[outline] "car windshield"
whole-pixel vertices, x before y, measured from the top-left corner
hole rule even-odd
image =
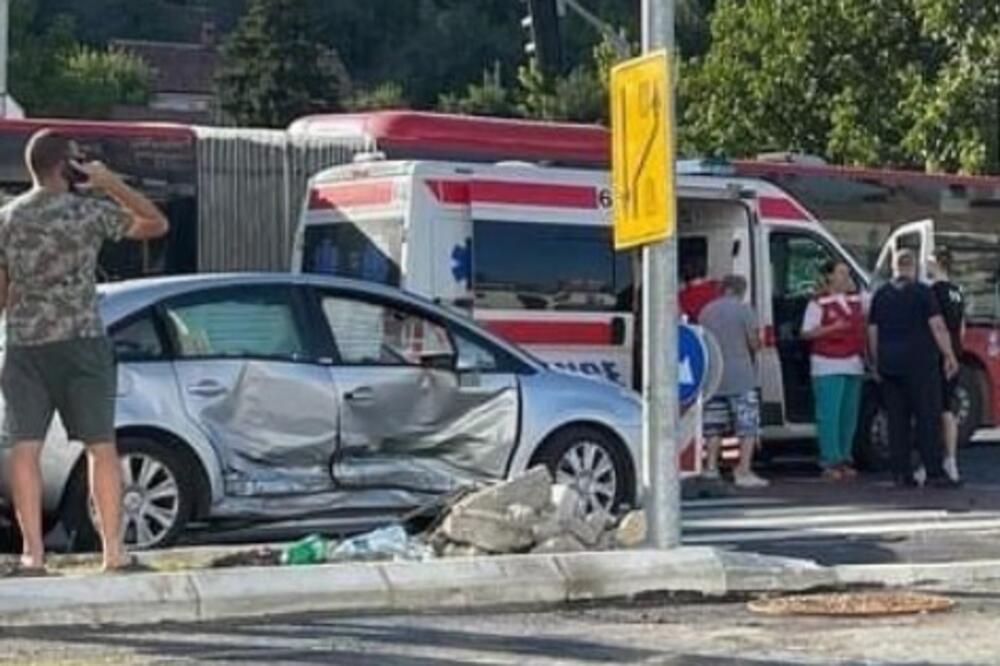
[[[966,301],[966,315],[971,320],[980,319],[993,319],[998,315],[997,306],[998,271],[1000,271],[1000,236],[993,234],[963,233],[940,233],[935,235],[935,247],[946,248],[952,253],[952,267],[950,279],[964,290]]]

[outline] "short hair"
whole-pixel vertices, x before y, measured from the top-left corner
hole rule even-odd
[[[746,294],[748,283],[746,278],[740,275],[735,274],[725,275],[721,282],[721,287],[723,292],[732,294],[741,297]]]
[[[49,174],[72,156],[73,142],[69,137],[49,129],[42,129],[33,134],[28,143],[25,152],[25,162],[30,173],[36,179]]]

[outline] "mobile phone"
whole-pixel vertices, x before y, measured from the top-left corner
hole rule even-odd
[[[89,179],[85,173],[73,166],[73,161],[77,161],[75,157],[71,160],[67,161],[63,169],[62,175],[67,182],[70,190],[75,192],[79,185],[86,183]]]

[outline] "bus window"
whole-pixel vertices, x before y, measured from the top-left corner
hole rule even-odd
[[[474,288],[477,307],[494,309],[617,311],[626,309],[631,299],[632,285],[631,256],[627,253],[616,254],[613,250],[610,227],[479,220],[474,222],[473,258]]]
[[[397,287],[401,285],[402,219],[393,218],[384,220],[372,220],[308,226],[305,232],[303,259],[303,271],[309,273],[319,273],[369,281]]]

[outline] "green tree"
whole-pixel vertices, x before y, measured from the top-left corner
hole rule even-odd
[[[703,59],[694,59],[685,69],[679,85],[684,104],[682,147],[704,153],[720,149],[730,154],[745,155],[765,150],[791,150],[827,156],[835,161],[855,164],[898,163],[907,161],[901,144],[906,131],[900,122],[899,105],[906,97],[914,73],[930,56],[909,0],[885,0],[875,3],[865,0],[720,0],[712,19],[712,47]]]
[[[930,170],[944,169],[977,172],[988,169],[1000,174],[1000,5],[994,0],[964,0],[960,2],[945,0],[913,0],[927,36],[935,40],[942,55],[942,65],[934,72],[915,76],[912,89],[904,107],[910,127],[904,142],[908,150]]]
[[[74,39],[74,22],[63,14],[38,31],[40,13],[34,1],[18,0],[12,4],[12,37],[10,71],[12,94],[30,115],[106,118],[115,104],[142,104],[148,99],[150,72],[142,60],[130,54],[112,50],[82,46]]]
[[[394,109],[407,108],[408,104],[402,85],[394,82],[386,82],[369,89],[356,91],[343,103],[346,110],[359,112],[383,109]]]
[[[712,45],[706,56],[686,62],[680,82],[682,151],[708,154],[720,149],[733,155],[748,155],[767,150],[790,150],[817,154],[840,164],[893,165],[978,172],[990,166],[990,154],[997,155],[997,116],[1000,64],[1000,5],[993,0],[954,1],[948,0],[719,0],[712,21]]]
[[[335,110],[339,107],[338,83],[326,49],[322,45],[308,6],[298,0],[254,0],[249,9],[223,47],[223,62],[218,80],[222,109],[233,122],[240,125],[283,127],[297,117],[315,112]]]
[[[98,118],[107,118],[116,104],[141,105],[148,101],[151,75],[148,65],[141,58],[126,52],[110,49],[97,49],[78,45],[59,57],[59,69],[55,79],[54,92],[41,112],[47,115]]]

